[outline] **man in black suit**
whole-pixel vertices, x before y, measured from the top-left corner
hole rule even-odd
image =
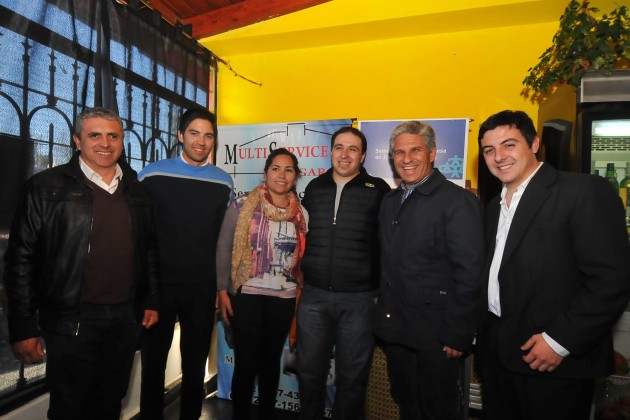
[[[533,419],[576,420],[589,418],[594,379],[612,373],[614,360],[611,329],[625,308],[630,297],[630,250],[621,200],[602,177],[559,172],[547,164],[538,162],[536,156],[540,143],[532,120],[522,111],[504,111],[490,117],[481,125],[478,139],[482,155],[491,173],[503,183],[502,193],[487,204],[485,215],[488,258],[485,270],[487,305],[482,316],[479,340],[484,419]]]

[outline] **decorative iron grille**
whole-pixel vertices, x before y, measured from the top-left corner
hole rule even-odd
[[[76,115],[86,107],[103,106],[116,110],[123,120],[125,158],[136,171],[140,171],[147,163],[178,154],[177,123],[183,109],[199,106],[215,109],[216,63],[209,52],[188,36],[162,19],[158,13],[140,5],[139,1],[130,1],[128,6],[112,0],[0,0],[0,204],[0,256],[5,253],[10,223],[21,185],[30,175],[68,161],[73,153],[72,130]],[[14,359],[9,346],[4,312],[6,298],[0,286],[0,414],[7,411],[5,402],[43,379],[45,365],[23,367]],[[0,279],[4,273],[0,259]]]

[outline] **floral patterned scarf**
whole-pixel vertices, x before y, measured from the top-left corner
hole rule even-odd
[[[250,277],[252,266],[252,249],[250,227],[256,208],[262,205],[262,215],[272,221],[285,221],[293,223],[295,226],[297,241],[290,268],[290,274],[298,283],[301,288],[303,278],[299,263],[304,253],[306,228],[306,221],[297,197],[294,192],[288,192],[289,205],[285,211],[281,211],[272,204],[272,199],[266,184],[261,184],[249,193],[240,211],[235,232],[232,254],[232,265],[231,274],[233,291],[234,295],[238,290]]]

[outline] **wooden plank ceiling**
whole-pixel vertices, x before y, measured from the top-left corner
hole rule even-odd
[[[148,6],[160,12],[164,18],[173,24],[180,22],[184,25],[192,25],[192,36],[196,39],[200,39],[273,18],[291,13],[324,3],[331,0],[143,0]]]

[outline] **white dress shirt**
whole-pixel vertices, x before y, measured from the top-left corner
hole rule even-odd
[[[501,316],[501,309],[499,279],[499,271],[502,261],[506,243],[512,221],[521,198],[529,182],[537,172],[543,163],[541,162],[535,170],[530,174],[528,178],[517,187],[512,196],[509,207],[506,198],[508,188],[504,185],[501,192],[500,211],[496,237],[495,248],[493,257],[489,273],[488,294],[488,310],[499,317]],[[552,349],[561,356],[566,357],[569,353],[568,351],[544,332],[542,332],[543,337]]]
[[[115,175],[110,184],[108,184],[103,180],[102,176],[95,172],[80,158],[80,167],[87,179],[106,191],[111,194],[115,192],[123,175],[122,170],[118,164],[116,164],[116,171]]]

